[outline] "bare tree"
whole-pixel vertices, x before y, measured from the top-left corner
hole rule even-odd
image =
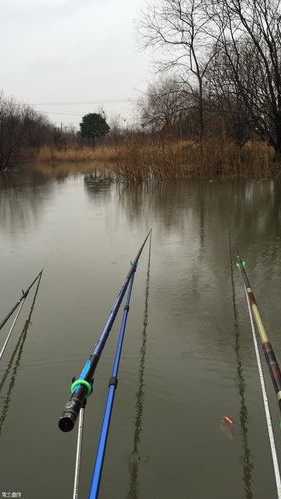
[[[214,53],[209,50],[211,42],[212,26],[212,17],[206,8],[206,2],[203,0],[162,0],[161,2],[148,8],[142,19],[140,28],[143,36],[146,47],[153,47],[164,49],[161,53],[161,60],[157,66],[162,70],[176,69],[177,73],[181,79],[184,85],[189,87],[189,91],[193,93],[198,102],[199,121],[200,125],[199,134],[200,141],[204,134],[204,81],[205,75]]]
[[[24,131],[23,126],[23,108],[12,100],[8,100],[1,96],[0,99],[0,169],[6,169],[18,151],[22,140]]]
[[[223,75],[220,71],[220,90],[225,93],[227,89],[234,95],[238,96],[249,116],[250,121],[260,135],[267,138],[277,153],[281,154],[281,33],[280,29],[281,9],[281,0],[221,0],[215,1],[211,0],[208,4],[208,11],[218,28],[220,35],[216,41],[216,53],[219,52],[224,61]]]
[[[22,146],[29,149],[38,149],[43,145],[52,143],[53,135],[53,130],[54,126],[50,124],[46,117],[38,113],[29,106],[24,106],[23,124],[24,134]]]
[[[30,107],[19,103],[12,99],[4,97],[0,92],[0,172],[6,169],[15,163],[24,152],[24,155],[32,154],[32,152],[45,144],[49,144],[53,145],[55,141],[56,128],[48,122],[47,118],[36,112]],[[63,131],[63,141],[77,140],[73,131]]]
[[[162,79],[156,83],[149,86],[145,96],[139,101],[138,106],[140,111],[142,126],[154,131],[159,131],[164,130],[169,131],[173,130],[182,117],[192,105],[192,95],[189,91],[189,97],[186,90],[180,81],[180,84],[175,78],[171,77],[170,78]]]
[[[257,127],[249,112],[248,106],[246,106],[239,87],[234,77],[232,68],[229,63],[228,58],[223,50],[218,51],[216,46],[216,54],[211,63],[206,74],[206,79],[205,84],[208,103],[209,119],[212,123],[216,122],[216,128],[221,132],[235,139],[235,141],[242,145],[252,136],[257,132]],[[245,57],[245,68],[248,71],[244,73],[245,86],[252,92],[252,85],[249,68],[253,68],[252,60],[247,62]],[[240,55],[241,59],[244,55],[241,46]],[[231,50],[229,46],[227,50]],[[240,75],[242,79],[242,73]]]

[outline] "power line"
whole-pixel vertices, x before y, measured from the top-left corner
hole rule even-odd
[[[82,118],[81,117],[83,113],[84,112],[78,113],[74,113],[62,112],[58,112],[42,110],[41,109],[40,113],[47,114],[63,115],[68,116],[74,116],[78,117]]]
[[[31,103],[30,105],[36,106],[47,105],[56,106],[56,105],[60,106],[61,105],[65,106],[70,105],[102,105],[108,103],[128,103],[132,102],[132,103],[137,101],[137,99],[127,98],[123,98],[125,99],[110,99],[87,101],[63,101],[47,102]]]

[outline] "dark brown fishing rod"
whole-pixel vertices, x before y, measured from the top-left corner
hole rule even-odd
[[[238,253],[237,258],[237,265],[240,270],[244,283],[244,289],[247,301],[250,320],[254,319],[259,335],[261,341],[262,347],[269,370],[277,398],[280,411],[281,411],[281,371],[272,346],[269,340],[267,332],[263,324],[260,312],[259,311],[255,296],[245,269],[245,261],[241,259],[240,255]]]

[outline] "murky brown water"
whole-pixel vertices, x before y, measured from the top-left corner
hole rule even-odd
[[[72,494],[76,431],[65,435],[57,429],[57,421],[69,392],[72,377],[77,375],[97,338],[132,259],[149,228],[153,228],[152,253],[148,298],[146,295],[147,249],[137,272],[107,451],[100,497],[105,499],[266,499],[276,498],[273,472],[254,352],[240,279],[235,269],[235,288],[239,327],[235,329],[230,274],[228,238],[230,231],[233,243],[247,259],[248,271],[277,355],[281,358],[281,327],[280,304],[281,270],[281,187],[270,181],[213,182],[193,181],[133,189],[121,184],[97,183],[87,176],[47,178],[35,172],[24,175],[3,176],[0,180],[1,301],[0,319],[18,298],[20,291],[43,266],[45,270],[29,329],[21,335],[32,298],[26,306],[0,366],[0,492],[21,492],[24,499],[71,498]],[[87,497],[116,339],[115,328],[98,368],[94,393],[88,403],[83,451],[80,498]],[[267,378],[278,452],[281,440],[276,404],[271,385]],[[224,415],[232,416],[236,424],[232,435],[221,423]]]

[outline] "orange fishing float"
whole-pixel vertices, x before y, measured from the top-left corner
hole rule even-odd
[[[224,418],[223,419],[226,424],[233,425],[234,423],[234,421],[232,417],[230,416],[224,416]]]

